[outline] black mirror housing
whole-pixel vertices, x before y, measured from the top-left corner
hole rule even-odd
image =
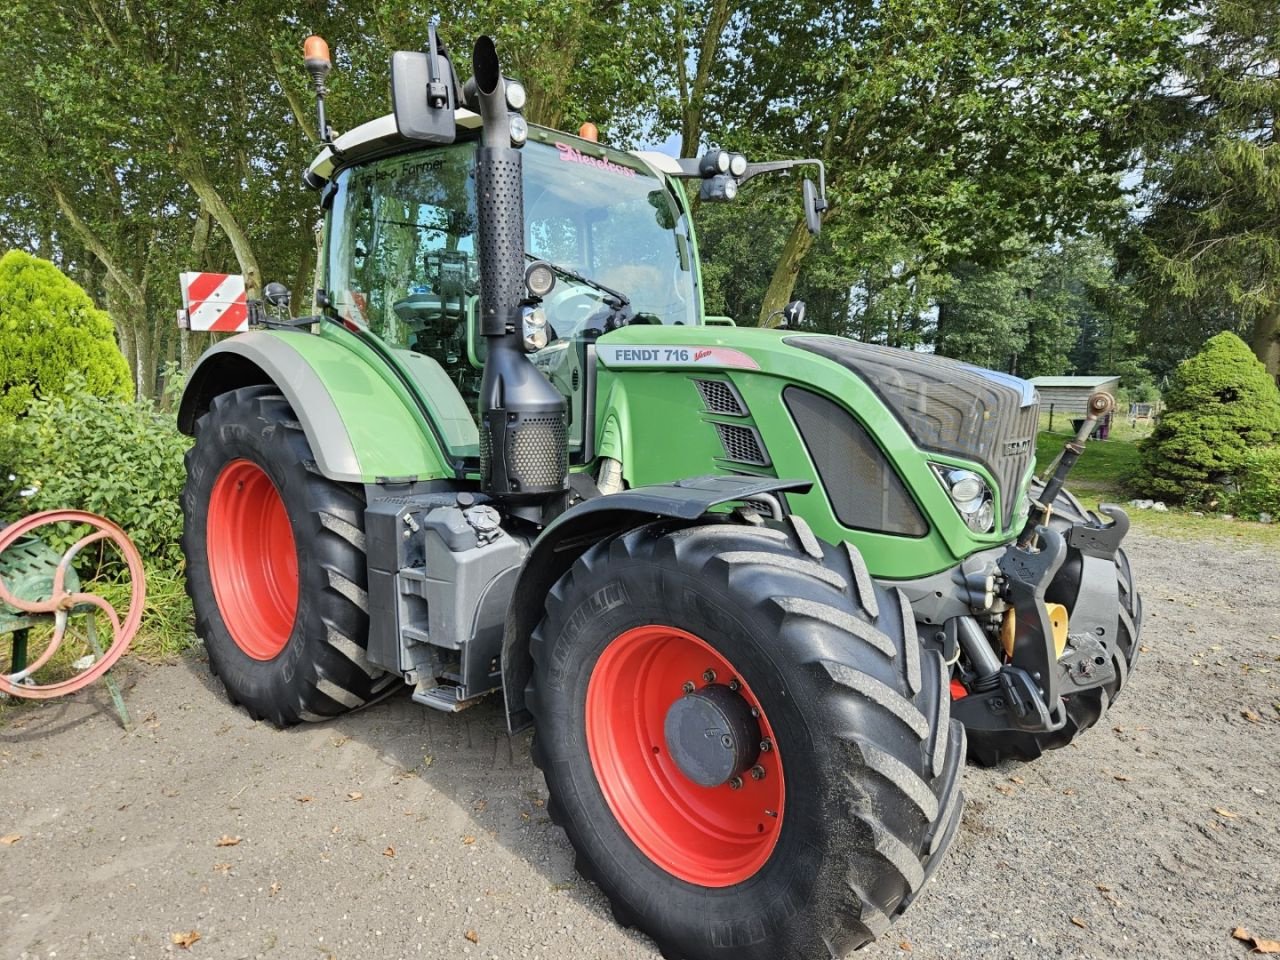
[[[455,110],[458,105],[458,86],[450,59],[438,41],[434,25],[429,27],[428,52],[396,51],[391,57],[392,101],[398,131],[406,138],[426,143],[451,144],[456,140]]]
[[[825,198],[819,198],[814,182],[806,178],[803,182],[803,205],[807,229],[813,236],[817,236],[821,229],[821,211],[826,208]]]
[[[270,282],[263,288],[263,299],[273,307],[288,308],[291,303],[291,291],[284,285],[278,282]]]

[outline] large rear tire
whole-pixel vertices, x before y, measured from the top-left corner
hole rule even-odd
[[[1115,558],[1119,602],[1113,656],[1116,677],[1107,685],[1064,697],[1068,720],[1063,728],[1055,732],[1038,734],[1015,731],[968,731],[969,758],[978,765],[988,767],[1010,760],[1028,762],[1037,759],[1047,750],[1059,749],[1071,743],[1086,730],[1098,723],[1122,691],[1138,654],[1143,602],[1134,584],[1130,562],[1122,547]],[[1069,547],[1067,558],[1046,593],[1046,600],[1070,606],[1075,598],[1075,586],[1079,581],[1082,558],[1078,550]],[[1054,501],[1050,527],[1064,534],[1071,526],[1087,520],[1099,521],[1097,514],[1087,510],[1076,497],[1064,489]]]
[[[531,646],[535,669],[526,697],[536,721],[533,757],[547,779],[551,817],[569,834],[579,871],[605,891],[618,921],[644,930],[668,958],[806,958],[842,955],[876,938],[918,893],[946,850],[960,819],[964,732],[950,717],[946,669],[938,653],[921,648],[906,598],[874,586],[855,550],[820,544],[803,525],[788,529],[719,522],[675,529],[656,523],[591,547],[554,587]],[[749,761],[756,769],[706,787],[696,784],[665,726],[669,711],[711,693],[752,725],[741,741],[768,740],[770,748]],[[732,740],[721,726],[692,724],[693,739]]]
[[[196,425],[195,443],[186,456],[187,480],[182,497],[188,593],[193,601],[197,633],[204,639],[212,672],[221,679],[232,702],[243,705],[255,719],[266,719],[281,727],[305,720],[323,720],[369,703],[394,689],[395,679],[367,660],[368,624],[363,492],[357,486],[330,481],[315,471],[313,454],[293,411],[274,386],[252,386],[219,395]]]

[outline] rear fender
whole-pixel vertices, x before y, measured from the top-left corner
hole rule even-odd
[[[385,480],[427,480],[455,476],[454,469],[435,438],[431,428],[403,391],[391,385],[387,371],[380,371],[337,339],[296,332],[251,331],[222,341],[204,353],[189,377],[177,416],[180,431],[194,436],[196,422],[218,394],[253,384],[275,384],[289,402],[311,446],[318,471],[327,478],[341,482],[376,483]]]
[[[588,548],[599,542],[661,518],[692,524],[717,505],[788,491],[803,493],[811,488],[811,482],[731,475],[714,475],[637,488],[588,500],[566,511],[544,530],[527,556],[509,604],[501,658],[503,685],[509,730],[514,733],[532,721],[525,703],[525,689],[534,669],[529,650],[530,635],[542,617],[546,596],[554,584]]]

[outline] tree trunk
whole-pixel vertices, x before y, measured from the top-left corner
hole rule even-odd
[[[1273,307],[1270,311],[1257,317],[1255,322],[1252,346],[1256,356],[1266,367],[1269,374],[1280,384],[1280,307]]]
[[[262,285],[261,271],[254,251],[247,235],[236,217],[205,173],[199,160],[189,160],[181,165],[183,175],[209,214],[227,236],[244,277],[248,297],[252,299],[260,296]]]
[[[803,218],[797,221],[786,242],[762,302],[759,323],[763,327],[777,327],[781,321],[779,313],[791,298],[802,262],[812,246],[813,239]]]

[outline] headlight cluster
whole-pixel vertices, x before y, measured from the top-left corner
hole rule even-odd
[[[972,471],[938,465],[934,465],[934,469],[960,515],[970,529],[979,533],[989,533],[994,529],[995,517],[993,496],[984,479]]]

